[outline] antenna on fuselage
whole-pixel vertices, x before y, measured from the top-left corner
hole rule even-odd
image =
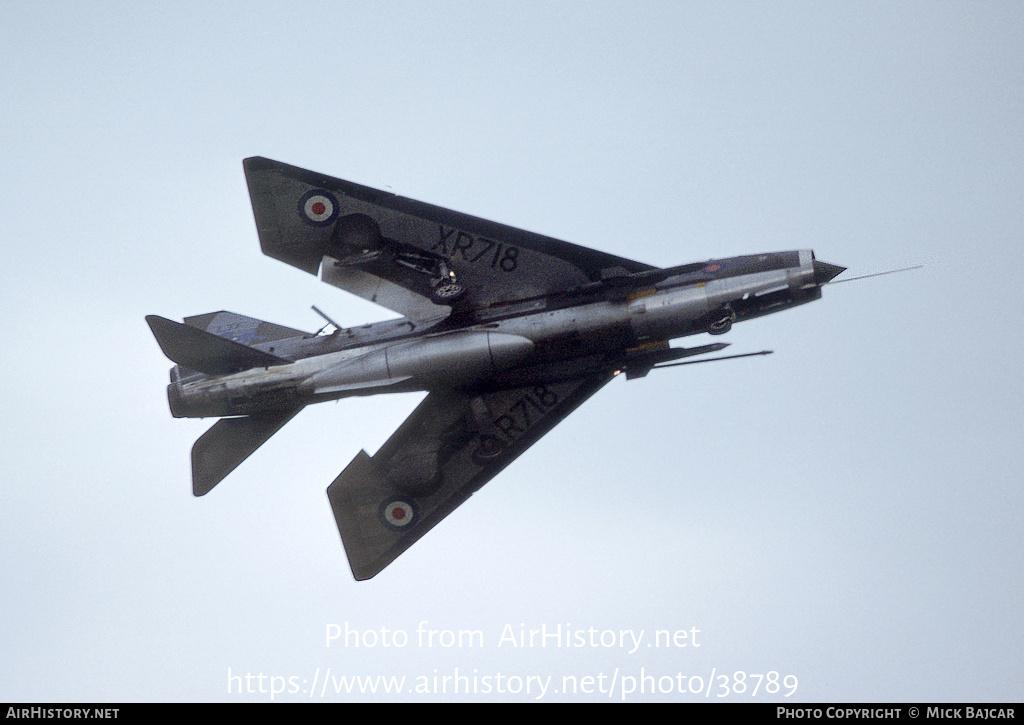
[[[313,311],[326,320],[327,324],[320,328],[315,334],[317,336],[323,332],[329,325],[333,325],[337,329],[331,334],[335,334],[343,328],[315,305],[310,306]]]

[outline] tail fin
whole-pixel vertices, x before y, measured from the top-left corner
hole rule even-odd
[[[223,310],[184,318],[184,324],[250,346],[261,343],[272,342],[292,338],[310,336],[308,332],[280,325]]]
[[[243,417],[221,419],[195,442],[192,451],[193,494],[200,497],[206,494],[301,410],[301,406],[294,409]]]
[[[146,320],[165,355],[174,362],[192,370],[212,375],[219,375],[238,372],[256,367],[266,367],[290,363],[291,361],[186,324],[179,323],[154,315],[148,315]]]

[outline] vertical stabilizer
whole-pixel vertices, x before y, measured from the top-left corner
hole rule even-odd
[[[187,368],[210,375],[223,375],[258,367],[266,367],[287,364],[292,361],[186,324],[178,323],[156,315],[148,315],[146,320],[163,352],[172,361]]]

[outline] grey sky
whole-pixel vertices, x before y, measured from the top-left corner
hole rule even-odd
[[[228,672],[296,677],[302,691],[278,699],[530,700],[536,693],[308,695],[313,676],[378,675],[430,678],[447,675],[577,677],[776,672],[800,678],[796,695],[759,694],[754,701],[1019,701],[1022,693],[1022,293],[1024,206],[1024,12],[1019,3],[564,3],[65,3],[11,5],[0,24],[0,207],[4,251],[0,551],[0,699],[30,701],[266,701],[270,695],[229,693]],[[773,356],[672,370],[609,385],[378,577],[354,583],[323,490],[362,447],[372,454],[416,405],[417,396],[349,400],[304,411],[207,498],[190,496],[188,450],[210,421],[172,421],[163,395],[168,366],[142,320],[150,312],[173,318],[225,309],[312,331],[321,324],[310,304],[352,326],[391,315],[259,253],[240,160],[261,155],[657,265],[801,247],[859,274],[923,262],[924,270],[829,288],[821,302],[733,328],[731,351],[776,350]],[[496,646],[505,628],[700,629],[700,647],[654,648]],[[325,627],[346,622],[361,630],[404,630],[406,648],[325,646]],[[481,629],[483,648],[418,646],[414,634],[423,620],[433,629]],[[674,692],[629,695],[630,701],[703,699]],[[608,694],[549,693],[544,700],[608,700]]]

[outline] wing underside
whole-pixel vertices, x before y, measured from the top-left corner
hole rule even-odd
[[[326,490],[356,580],[373,577],[612,378],[611,372],[586,377],[542,385],[531,385],[484,393],[437,391],[431,393],[372,458],[362,451]]]
[[[473,313],[492,306],[554,294],[610,278],[657,269],[649,265],[262,158],[245,159],[244,167],[263,253],[320,277],[324,281],[393,310],[416,322],[440,321],[456,310]],[[356,579],[374,576],[613,377],[603,366],[561,374],[541,385],[525,380],[548,380],[543,376],[510,377],[483,390],[433,390],[373,457],[361,452],[326,490]]]
[[[321,277],[325,281],[419,321],[447,316],[452,302],[437,293],[446,283],[457,281],[462,293],[460,303],[476,308],[552,293],[610,276],[653,270],[649,265],[417,201],[259,157],[243,161],[263,253]]]

